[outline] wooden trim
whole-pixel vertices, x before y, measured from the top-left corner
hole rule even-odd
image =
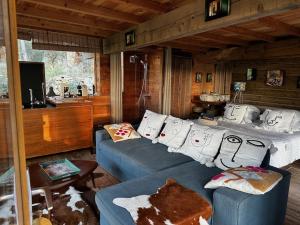
[[[81,17],[74,17],[74,15],[71,15],[67,13],[60,13],[56,11],[58,10],[53,10],[49,9],[45,10],[33,7],[18,7],[17,10],[17,15],[18,15],[40,19],[56,22],[58,22],[77,25],[95,28],[104,30],[117,31],[121,31],[123,27],[123,26],[118,25],[116,24],[112,24],[87,18]]]
[[[102,95],[101,90],[101,73],[100,71],[101,67],[100,63],[101,57],[100,53],[96,53],[95,56],[94,72],[95,80],[95,91],[96,91],[98,95]]]
[[[141,17],[128,13],[121,12],[106,8],[102,7],[98,7],[90,4],[80,2],[76,0],[67,1],[55,0],[20,0],[22,1],[40,5],[53,8],[56,9],[60,9],[78,13],[83,14],[104,18],[125,22],[133,24],[138,24],[144,21],[145,20]]]
[[[121,0],[111,0],[112,2],[121,3],[125,3],[136,6],[140,8],[142,8],[155,13],[164,13],[170,10],[170,5],[161,3],[151,0],[144,1],[138,0],[125,0],[127,1]]]
[[[124,37],[125,31],[111,36],[104,41],[104,53],[107,54],[124,51],[132,50],[169,41],[189,36],[219,29],[226,27],[256,20],[263,17],[275,15],[286,12],[292,9],[300,8],[300,0],[250,0],[232,1],[231,14],[228,16],[207,22],[204,21],[205,7],[204,0],[201,5],[199,0],[176,9],[168,13],[158,16],[151,20],[143,23],[131,28],[136,30],[136,45],[126,47]]]
[[[85,35],[91,36],[104,37],[105,37],[112,33],[107,31],[96,29],[91,29],[90,27],[78,26],[79,25],[64,24],[59,22],[47,21],[34,18],[26,17],[22,16],[18,16],[17,18],[18,22],[18,27],[27,28],[39,29],[46,30],[57,31],[61,32]]]
[[[12,134],[12,146],[13,152],[16,183],[16,194],[18,214],[18,221],[20,225],[25,225],[29,224],[30,218],[29,211],[29,207],[27,179],[24,134],[23,123],[22,108],[21,89],[18,57],[17,34],[16,9],[15,1],[7,0],[3,2],[3,11],[5,40],[7,48],[7,62],[8,74],[9,90],[10,110]]]

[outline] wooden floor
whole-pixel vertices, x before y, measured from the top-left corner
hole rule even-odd
[[[300,161],[298,161],[285,168],[292,174],[292,178],[290,188],[288,204],[287,212],[286,217],[286,221],[284,225],[300,225]],[[53,156],[45,157],[38,158],[29,160],[28,163],[52,160],[55,159],[65,158],[72,159],[76,159],[95,160],[95,155],[91,154],[89,150],[80,150],[82,151],[77,151],[70,153],[65,153]],[[96,185],[98,189],[113,185],[118,183],[118,180],[112,176],[100,167],[96,168],[96,172],[103,172],[105,175],[102,177],[96,179]]]

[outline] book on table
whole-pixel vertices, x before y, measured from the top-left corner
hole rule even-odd
[[[51,180],[57,180],[65,178],[76,175],[80,173],[80,169],[67,159],[60,159],[62,160],[58,160],[40,163],[40,165],[42,169],[48,176]]]

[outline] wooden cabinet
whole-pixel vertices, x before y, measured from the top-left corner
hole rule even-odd
[[[93,112],[92,103],[91,103],[79,104],[71,104],[61,105],[52,108],[38,109],[29,109],[23,110],[24,129],[26,156],[27,158],[46,155],[80,149],[92,147]]]

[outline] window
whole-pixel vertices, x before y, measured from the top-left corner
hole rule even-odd
[[[59,95],[59,86],[63,77],[65,82],[68,83],[70,92],[72,94],[77,94],[77,87],[79,83],[83,82],[88,86],[89,94],[93,94],[93,88],[95,77],[94,63],[95,61],[95,53],[72,52],[64,51],[42,50],[38,50],[32,49],[31,41],[18,40],[19,48],[19,60],[22,61],[45,62],[45,68],[46,90],[48,94],[49,87],[53,86],[55,94]]]
[[[7,75],[7,71],[6,54],[5,47],[0,47],[0,97],[5,96],[6,96],[8,92],[8,88],[7,83],[8,85]]]

